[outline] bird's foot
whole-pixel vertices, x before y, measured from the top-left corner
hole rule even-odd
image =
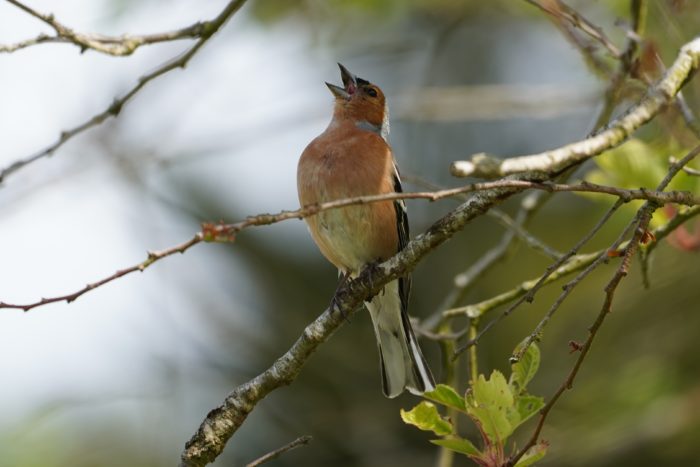
[[[340,307],[339,292],[348,281],[350,277],[350,272],[341,272],[339,281],[329,306],[331,313],[335,312],[337,310],[345,320],[349,322],[348,314]]]
[[[376,274],[380,272],[379,264],[382,262],[379,259],[368,263],[364,266],[364,270],[367,271],[368,277],[369,286],[372,291],[375,287],[374,283],[373,278]],[[370,293],[365,300],[367,302],[371,302],[375,295]],[[385,293],[385,289],[383,289],[378,293]]]

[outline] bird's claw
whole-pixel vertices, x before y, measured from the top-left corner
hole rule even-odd
[[[368,277],[369,286],[372,291],[375,288],[373,279],[374,275],[378,273],[380,268],[379,269],[380,260],[376,260],[365,265],[365,270],[367,271]],[[374,296],[371,292],[365,300],[367,302],[371,302],[375,295]],[[380,293],[384,294],[386,289],[382,289]]]
[[[331,314],[337,310],[346,321],[350,322],[348,314],[341,308],[339,299],[339,295],[340,291],[347,282],[351,274],[347,272],[342,272],[340,279],[334,294],[331,300],[329,307]]]

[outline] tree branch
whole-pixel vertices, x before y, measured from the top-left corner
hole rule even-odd
[[[0,53],[10,53],[23,48],[44,43],[71,43],[79,47],[82,53],[89,49],[112,56],[127,56],[133,54],[140,46],[171,41],[198,38],[207,34],[212,22],[198,22],[180,29],[152,34],[112,36],[82,33],[78,32],[56,20],[53,14],[45,14],[37,11],[17,0],[6,0],[6,1],[50,26],[55,31],[56,35],[52,36],[41,34],[35,38],[8,45],[0,45]]]
[[[469,177],[496,178],[511,174],[536,171],[549,174],[556,174],[573,165],[584,161],[620,144],[642,125],[648,122],[668,104],[673,101],[674,97],[695,72],[700,64],[700,38],[696,38],[682,47],[678,56],[673,64],[667,71],[662,79],[650,89],[642,100],[621,117],[610,124],[602,131],[586,139],[552,150],[541,153],[502,160],[483,154],[474,155],[469,161],[454,161],[450,169],[453,175],[459,177]]]
[[[456,188],[429,192],[412,192],[354,197],[310,206],[292,211],[282,211],[276,214],[261,214],[249,217],[242,221],[232,224],[203,224],[202,229],[190,239],[178,245],[159,251],[148,252],[146,259],[136,264],[119,270],[109,276],[89,284],[74,292],[49,298],[42,298],[34,302],[21,304],[0,301],[0,309],[20,309],[26,312],[37,307],[63,301],[72,302],[84,294],[108,283],[134,272],[141,272],[154,263],[177,253],[183,253],[201,242],[233,242],[239,232],[250,227],[267,225],[291,219],[301,219],[328,210],[355,205],[402,199],[425,199],[433,201],[474,192],[488,192],[494,190],[504,190],[512,194],[527,189],[536,189],[548,192],[588,192],[614,195],[625,201],[636,200],[648,200],[663,204],[672,203],[692,206],[700,204],[700,197],[684,191],[661,192],[643,189],[631,190],[599,185],[586,182],[570,185],[515,179],[506,179],[498,181],[471,184]]]
[[[137,82],[130,90],[120,97],[116,98],[108,108],[80,124],[61,133],[57,141],[40,151],[23,159],[19,159],[0,170],[0,184],[8,176],[36,161],[51,155],[64,144],[75,136],[101,124],[111,117],[117,117],[124,105],[128,103],[143,87],[151,81],[173,70],[180,68],[184,69],[189,61],[199,50],[227,21],[233,14],[239,10],[246,0],[231,0],[218,16],[210,21],[202,23],[202,29],[199,40],[190,48],[177,58],[167,62],[152,72],[140,77]],[[20,4],[14,0],[6,0],[16,4]]]
[[[412,271],[420,260],[459,231],[469,222],[497,204],[520,191],[518,188],[496,188],[477,194],[433,224],[428,230],[414,239],[398,254],[381,264],[365,269],[358,278],[349,281],[338,290],[336,297],[339,312],[332,312],[327,309],[316,320],[306,327],[302,334],[292,347],[269,368],[256,377],[234,389],[226,398],[222,404],[207,415],[196,434],[188,442],[182,455],[182,466],[190,467],[201,466],[213,461],[223,450],[226,443],[242,424],[258,402],[273,390],[291,383],[296,377],[308,358],[345,320],[344,316],[351,316],[364,301],[375,295],[389,282]]]

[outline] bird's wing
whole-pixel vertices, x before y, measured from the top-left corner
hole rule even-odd
[[[399,243],[397,252],[403,250],[409,241],[409,226],[406,205],[403,199],[394,201],[394,207],[396,212],[397,228]],[[402,310],[406,314],[410,295],[411,283],[411,279],[409,275],[399,278],[399,292],[401,300]],[[402,192],[402,188],[400,176],[398,169],[394,162],[394,190],[397,194]]]

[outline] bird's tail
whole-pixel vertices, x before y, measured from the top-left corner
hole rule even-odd
[[[415,394],[433,390],[435,385],[432,374],[423,356],[413,331],[405,308],[402,304],[399,292],[399,285],[398,280],[390,283],[370,302],[366,303],[372,319],[376,336],[380,358],[383,391],[386,397],[392,398],[397,396],[406,389]]]

